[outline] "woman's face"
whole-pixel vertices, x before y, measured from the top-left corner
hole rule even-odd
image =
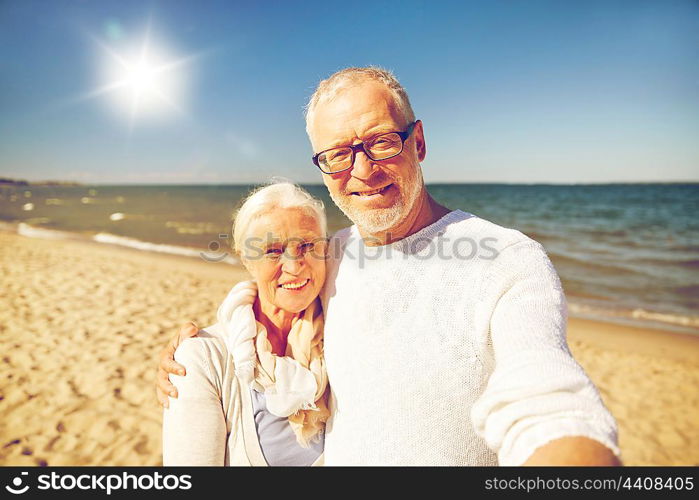
[[[318,295],[325,279],[325,261],[327,242],[315,217],[301,209],[274,209],[257,217],[249,224],[242,252],[243,263],[257,282],[260,301],[290,313],[298,313],[306,309]]]

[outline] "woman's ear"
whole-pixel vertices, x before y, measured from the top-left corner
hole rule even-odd
[[[250,261],[247,260],[242,252],[237,251],[236,250],[235,255],[239,261],[252,276],[252,273],[250,265]]]

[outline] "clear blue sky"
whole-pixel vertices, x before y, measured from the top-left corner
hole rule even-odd
[[[417,116],[424,122],[429,153],[423,167],[427,182],[594,182],[699,180],[699,1],[668,0],[423,2],[417,1],[320,2],[304,1],[59,1],[5,0],[0,2],[0,175],[30,179],[72,179],[90,183],[219,183],[258,182],[276,174],[302,182],[321,182],[320,174],[310,162],[311,148],[305,135],[302,108],[317,82],[343,66],[377,64],[393,70],[408,90]],[[120,113],[111,93],[84,98],[107,81],[101,71],[112,58],[104,47],[125,57],[130,47],[140,45],[150,20],[152,44],[167,50],[165,60],[191,57],[161,78],[186,82],[186,92],[174,100],[180,111],[169,115],[139,114],[132,122],[127,113]]]

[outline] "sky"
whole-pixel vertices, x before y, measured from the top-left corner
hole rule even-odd
[[[417,117],[423,121],[428,151],[422,166],[426,182],[586,183],[699,181],[699,2],[687,0],[570,1],[354,1],[214,1],[0,0],[0,176],[33,180],[58,179],[100,184],[178,184],[257,183],[276,175],[304,183],[322,183],[322,175],[311,162],[312,149],[305,133],[303,107],[319,81],[345,66],[379,65],[393,71],[407,90]]]

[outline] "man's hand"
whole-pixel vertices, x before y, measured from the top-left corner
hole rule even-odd
[[[595,440],[580,436],[566,437],[554,440],[537,449],[523,465],[528,466],[559,466],[563,465],[580,466],[618,466],[622,465],[618,458],[607,447]]]
[[[195,323],[189,322],[182,327],[177,335],[173,336],[167,345],[160,353],[160,361],[157,374],[156,383],[156,395],[158,400],[163,407],[169,408],[169,404],[168,395],[177,398],[177,389],[169,380],[169,373],[185,376],[186,372],[185,367],[175,362],[174,357],[175,350],[185,339],[197,336],[198,332],[198,328]]]

